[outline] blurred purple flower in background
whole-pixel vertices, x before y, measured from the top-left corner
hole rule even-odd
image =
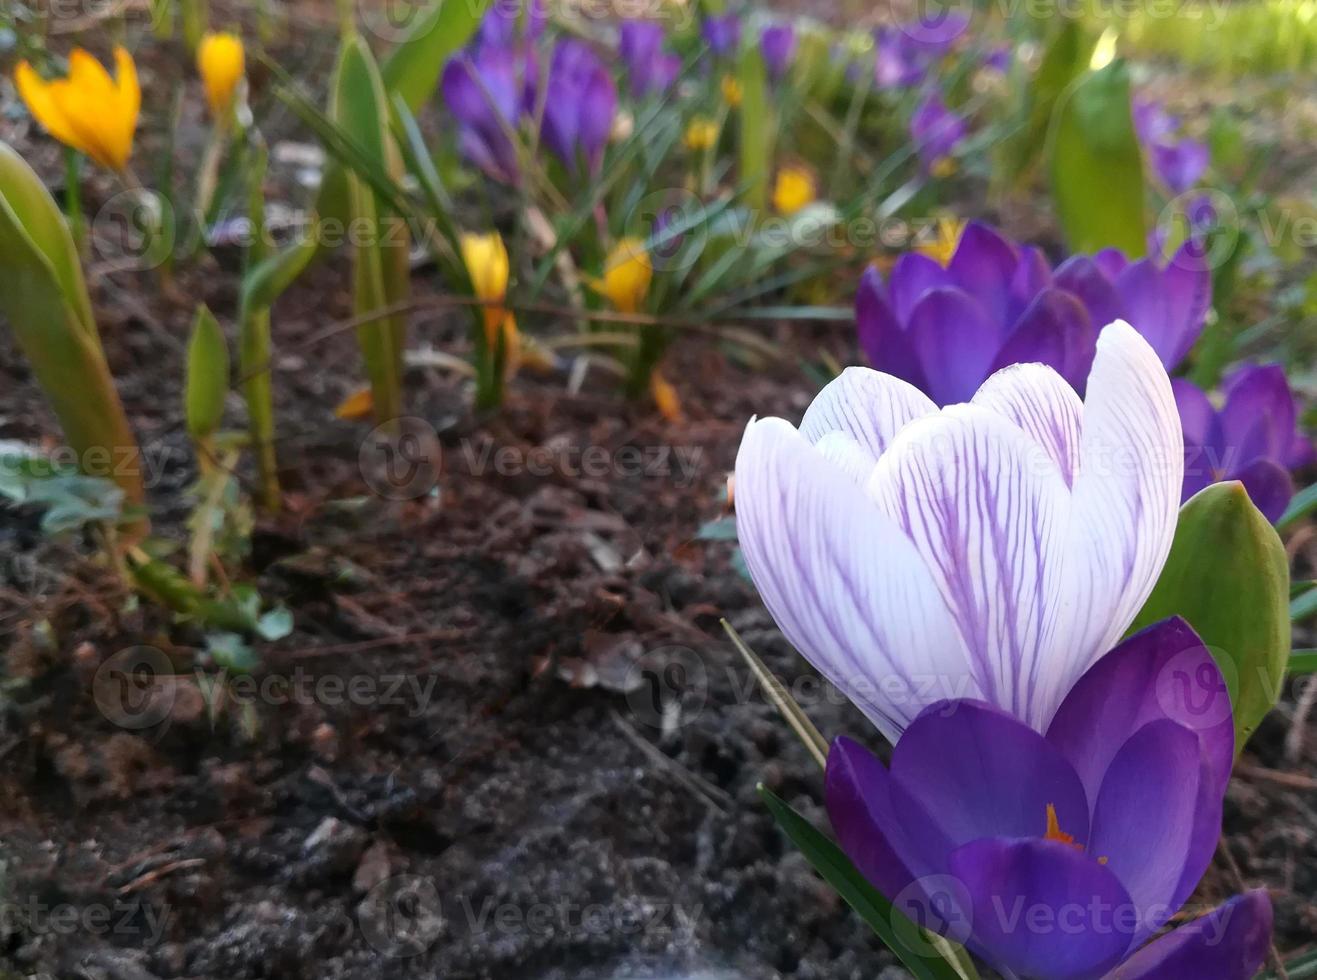
[[[1210,154],[1206,143],[1181,135],[1180,120],[1165,110],[1160,104],[1150,100],[1136,97],[1133,101],[1133,119],[1138,138],[1155,171],[1164,185],[1175,195],[1182,194],[1196,184],[1206,171],[1210,163]]]
[[[481,45],[472,52],[461,53],[448,62],[441,78],[441,90],[444,101],[458,122],[460,147],[465,158],[496,180],[511,184],[517,180],[519,171],[516,149],[509,134],[533,101],[535,60],[522,55],[519,48],[513,46]]]
[[[1014,59],[1014,48],[1010,45],[1001,45],[990,50],[984,59],[983,65],[985,69],[1003,74],[1008,74]]]
[[[631,94],[637,99],[667,91],[675,81],[680,71],[681,61],[679,56],[664,51],[665,34],[661,25],[653,21],[628,20],[621,23],[620,32],[619,54],[626,67]]]
[[[739,16],[735,12],[707,17],[703,22],[702,35],[715,55],[721,57],[734,55],[740,43],[741,33],[741,24]]]
[[[617,102],[616,87],[611,74],[589,45],[573,37],[558,41],[549,70],[541,133],[545,143],[571,173],[579,173],[583,164],[588,173],[595,173],[602,162],[603,152],[612,128]]]
[[[1228,479],[1242,482],[1254,504],[1272,522],[1280,518],[1295,493],[1291,471],[1314,462],[1314,444],[1298,427],[1300,404],[1290,388],[1283,367],[1274,365],[1243,365],[1226,378],[1223,388],[1224,402],[1219,411],[1204,392],[1187,379],[1175,379],[1173,388],[1183,427],[1185,442],[1184,500],[1213,483]]]
[[[773,79],[779,79],[784,76],[790,66],[795,54],[797,40],[794,28],[791,24],[774,24],[764,28],[761,35],[761,50],[768,73]]]
[[[951,156],[957,146],[966,136],[968,129],[967,124],[962,117],[948,109],[940,94],[934,90],[925,95],[911,117],[910,130],[912,139],[925,172],[938,176],[946,176],[955,168]]]
[[[519,39],[534,40],[541,36],[547,23],[547,14],[543,0],[496,0],[483,18],[478,34],[478,45],[510,46]],[[522,15],[524,10],[526,15],[524,21]]]
[[[855,301],[859,343],[873,367],[908,381],[942,405],[966,401],[991,373],[1014,362],[1040,362],[1053,368],[1081,393],[1091,364],[1098,331],[1112,321],[1123,318],[1141,333],[1169,370],[1181,361],[1200,333],[1211,301],[1210,271],[1191,245],[1184,246],[1164,268],[1148,258],[1131,263],[1116,250],[1068,259],[1053,271],[1040,249],[1014,244],[984,224],[968,224],[946,266],[916,251],[899,257],[886,283],[877,268],[869,267],[861,278]]]
[[[877,28],[874,34],[876,49],[875,77],[878,87],[884,89],[911,87],[923,81],[932,65],[950,50],[955,40],[968,27],[968,20],[958,15],[952,15],[937,21],[919,21]]]

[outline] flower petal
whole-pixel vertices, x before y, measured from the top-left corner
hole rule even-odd
[[[66,145],[85,152],[78,136],[71,127],[51,92],[52,84],[42,79],[27,61],[21,61],[15,72],[16,86],[29,111],[39,124],[53,137]]]
[[[833,742],[828,756],[825,789],[826,808],[839,843],[859,871],[890,900],[901,893],[915,877],[936,872],[920,855],[920,849],[910,840],[908,831],[918,831],[922,825],[902,823],[891,803],[894,795],[904,795],[904,790],[894,782],[887,768],[869,751],[848,738],[840,737]],[[905,799],[902,811],[911,813],[919,804]]]
[[[907,252],[897,260],[892,270],[890,287],[893,309],[899,321],[907,324],[918,301],[929,291],[936,288],[954,286],[954,282],[949,272],[933,258],[917,252]]]
[[[993,374],[977,392],[972,403],[990,409],[1009,420],[1031,437],[1048,453],[1069,486],[1078,470],[1082,426],[1083,406],[1074,389],[1054,370],[1041,364],[1024,363],[1012,365]]]
[[[1119,640],[1149,595],[1169,554],[1178,516],[1184,464],[1180,422],[1167,374],[1149,344],[1130,325],[1119,320],[1103,329],[1087,387],[1079,470],[1074,482],[1066,569],[1064,634],[1054,646],[1054,657],[1067,661],[1049,673],[1055,686],[1042,693],[1044,702],[1057,706],[1079,675]]]
[[[1176,929],[1146,946],[1110,973],[1106,980],[1249,980],[1261,966],[1268,952],[1273,922],[1272,906],[1267,891],[1258,889],[1235,897],[1208,914]]]
[[[994,366],[998,370],[1015,363],[1038,362],[1053,368],[1073,386],[1081,390],[1092,363],[1095,348],[1096,332],[1086,309],[1074,296],[1059,288],[1049,287],[1041,291],[1021,316],[1012,333],[997,355]]]
[[[1048,807],[1054,808],[1060,828],[1082,846],[1089,838],[1089,804],[1079,778],[1059,750],[1031,727],[991,705],[962,700],[950,700],[931,706],[911,724],[892,752],[891,777],[941,830],[950,849],[982,837],[1043,837],[1048,828]],[[919,822],[919,812],[902,812],[902,800],[893,799],[898,814],[906,826]]]
[[[1172,380],[1172,388],[1181,422],[1185,446],[1185,468],[1182,495],[1182,502],[1217,480],[1219,469],[1223,462],[1223,438],[1217,411],[1206,394],[1189,380],[1176,378]]]
[[[989,227],[978,222],[970,222],[965,228],[955,253],[947,267],[955,284],[979,301],[989,318],[996,323],[1003,323],[1006,318],[1009,301],[1009,289],[1020,257],[1011,243]]]
[[[820,391],[808,408],[801,423],[800,432],[809,442],[816,443],[829,432],[841,432],[847,434],[876,461],[905,426],[913,420],[937,412],[936,406],[919,390],[905,381],[885,373],[862,367],[849,367]]]
[[[876,465],[867,489],[882,511],[906,533],[924,560],[963,637],[985,699],[1042,730],[1055,704],[1039,704],[1035,697],[1052,665],[1051,639],[1058,616],[1065,531],[1069,516],[1069,493],[1060,472],[1037,442],[996,412],[976,405],[955,406],[908,426]]]
[[[1125,318],[1148,340],[1166,368],[1171,370],[1181,361],[1201,332],[1211,295],[1210,270],[1206,263],[1192,261],[1182,250],[1164,271],[1150,259],[1142,259],[1128,266],[1115,281]]]
[[[1283,368],[1277,364],[1245,366],[1231,374],[1225,385],[1226,400],[1220,414],[1225,449],[1229,454],[1227,469],[1233,471],[1243,467],[1261,456],[1279,460],[1284,457],[1296,425],[1296,406]]]
[[[944,405],[968,401],[990,372],[1001,343],[1000,330],[974,298],[957,288],[939,287],[925,293],[912,310],[908,325],[908,335],[921,366],[926,383],[925,389],[934,402]]]
[[[1221,826],[1223,787],[1217,787],[1196,733],[1170,720],[1155,720],[1141,728],[1119,749],[1109,767],[1094,805],[1089,855],[1102,858],[1127,889],[1141,919],[1133,942],[1136,946],[1165,924],[1191,894],[1212,860]]]
[[[1258,459],[1239,472],[1230,474],[1244,485],[1251,501],[1269,521],[1275,522],[1283,515],[1294,495],[1294,484],[1291,475],[1280,463],[1269,459]]]
[[[1083,255],[1077,255],[1068,259],[1057,268],[1055,275],[1055,285],[1074,294],[1088,310],[1093,324],[1102,326],[1123,316],[1120,298],[1109,276],[1103,272],[1095,258]]]
[[[844,473],[815,450],[801,434],[781,419],[766,419],[749,424],[738,454],[735,477],[738,536],[751,576],[779,627],[807,660],[851,698],[892,741],[928,702],[938,699],[920,683],[920,677],[966,677],[968,670],[964,646],[926,566],[907,538]],[[966,679],[969,697],[980,694],[972,679]]]
[[[1216,661],[1192,628],[1179,617],[1157,622],[1127,639],[1089,669],[1067,695],[1047,731],[1047,736],[1068,758],[1083,782],[1090,800],[1096,800],[1113,759],[1122,746],[1143,726],[1167,719],[1197,733],[1216,786],[1223,793],[1233,763],[1234,751],[1233,717],[1227,686]]]
[[[1082,852],[1063,843],[1043,839],[1009,840],[986,838],[966,844],[951,855],[951,874],[962,883],[973,902],[971,947],[995,966],[1014,975],[1062,980],[1093,976],[1116,964],[1129,946],[1128,914],[1122,917],[1121,910],[1131,911],[1129,896],[1113,872]]]
[[[924,384],[922,369],[914,353],[902,322],[896,316],[878,270],[870,265],[862,275],[855,300],[858,340],[871,365],[879,370],[903,379],[918,387]]]

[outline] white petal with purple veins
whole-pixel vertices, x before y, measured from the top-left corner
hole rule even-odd
[[[938,408],[929,398],[912,385],[896,377],[863,367],[850,367],[822,389],[806,411],[799,430],[809,442],[816,443],[829,432],[843,432],[852,438],[876,460],[886,449],[898,432],[914,419],[936,413]]]
[[[867,488],[881,510],[905,532],[927,565],[969,651],[972,666],[987,699],[1033,725],[1046,724],[1033,712],[1034,691],[1044,683],[1060,604],[1064,550],[1070,503],[1066,481],[1041,445],[1006,418],[983,406],[960,404],[906,428],[877,464]]]
[[[973,398],[972,403],[990,409],[1011,421],[1042,446],[1058,467],[1068,486],[1072,486],[1079,467],[1083,405],[1073,388],[1053,370],[1045,365],[1032,363],[1012,365],[997,372],[986,381]]]
[[[850,479],[784,420],[771,418],[749,424],[735,466],[738,535],[749,571],[765,603],[787,638],[818,670],[847,694],[891,740],[928,704],[949,697],[983,697],[970,671],[961,635],[929,570],[909,539]]]

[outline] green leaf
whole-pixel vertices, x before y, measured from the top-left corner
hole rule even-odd
[[[354,314],[363,321],[356,331],[372,389],[376,420],[382,423],[402,416],[401,386],[406,320],[405,313],[382,315],[380,311],[403,304],[409,295],[409,237],[405,221],[382,200],[374,187],[354,171],[348,178],[352,233]],[[384,173],[396,184],[402,177],[402,160],[389,128],[389,108],[382,79],[368,48],[360,36],[350,35],[344,39],[333,83],[329,116],[350,141],[363,152],[373,167]]]
[[[737,110],[739,123],[739,179],[745,189],[745,200],[756,216],[762,216],[768,207],[770,174],[773,161],[774,125],[772,106],[769,100],[766,68],[757,46],[749,44],[741,55],[737,75],[741,91],[741,103]]]
[[[127,504],[136,510],[144,500],[139,449],[124,413],[98,335],[75,246],[61,214],[40,179],[12,148],[0,141],[0,266],[5,273],[0,295],[0,313],[6,317],[63,430],[66,441],[77,454],[80,467],[86,475],[113,479],[122,490]],[[143,520],[126,529],[128,542],[145,533],[146,524]]]
[[[1134,259],[1146,252],[1147,230],[1144,202],[1145,188],[1141,153],[1132,120],[1128,69],[1119,59],[1101,70],[1090,72],[1076,81],[1058,101],[1049,133],[1051,179],[1057,215],[1072,252],[1092,253],[1107,247],[1117,247]]]
[[[229,389],[230,360],[226,340],[218,322],[205,304],[201,304],[197,310],[188,347],[185,398],[185,415],[189,434],[195,439],[205,439],[214,433],[221,424],[226,396]]]
[[[400,95],[412,112],[416,112],[435,91],[442,68],[452,55],[466,44],[479,25],[492,0],[436,0],[432,7],[424,13],[386,61],[382,70],[383,81],[388,93]]]
[[[317,252],[318,243],[316,234],[305,234],[294,244],[260,261],[247,272],[242,281],[242,303],[247,309],[256,310],[270,307],[292,284],[301,274]],[[318,219],[313,218],[310,227],[315,229]]]
[[[1216,483],[1197,494],[1182,507],[1169,558],[1159,580],[1131,629],[1136,630],[1174,615],[1183,616],[1198,633],[1219,663],[1231,693],[1236,731],[1236,752],[1241,751],[1249,736],[1278,699],[1290,652],[1289,575],[1287,555],[1277,532],[1252,503],[1240,482]]]
[[[1300,649],[1293,651],[1289,659],[1288,672],[1292,675],[1299,675],[1317,673],[1317,649]]]
[[[761,784],[757,790],[779,825],[815,869],[859,915],[918,980],[959,980],[976,976],[971,965],[968,973],[964,972],[969,960],[963,960],[959,969],[946,959],[936,954],[927,934],[922,931],[861,876],[840,848],[821,833],[795,810]],[[913,948],[915,944],[928,947],[927,951]]]
[[[1290,620],[1295,623],[1305,620],[1317,614],[1317,589],[1313,589],[1293,598],[1289,607]]]
[[[1317,511],[1317,484],[1313,484],[1296,494],[1283,514],[1277,522],[1277,528],[1286,529],[1308,515]]]

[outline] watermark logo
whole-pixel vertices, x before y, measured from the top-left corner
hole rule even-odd
[[[382,498],[395,501],[415,500],[436,489],[442,470],[442,449],[435,429],[425,420],[413,417],[405,417],[377,426],[362,443],[359,452],[359,468],[364,480],[373,492]]]
[[[93,678],[92,689],[94,699],[103,716],[117,726],[130,731],[139,731],[155,727],[170,716],[176,692],[173,665],[161,650],[147,646],[136,646],[121,650],[103,662]]]

